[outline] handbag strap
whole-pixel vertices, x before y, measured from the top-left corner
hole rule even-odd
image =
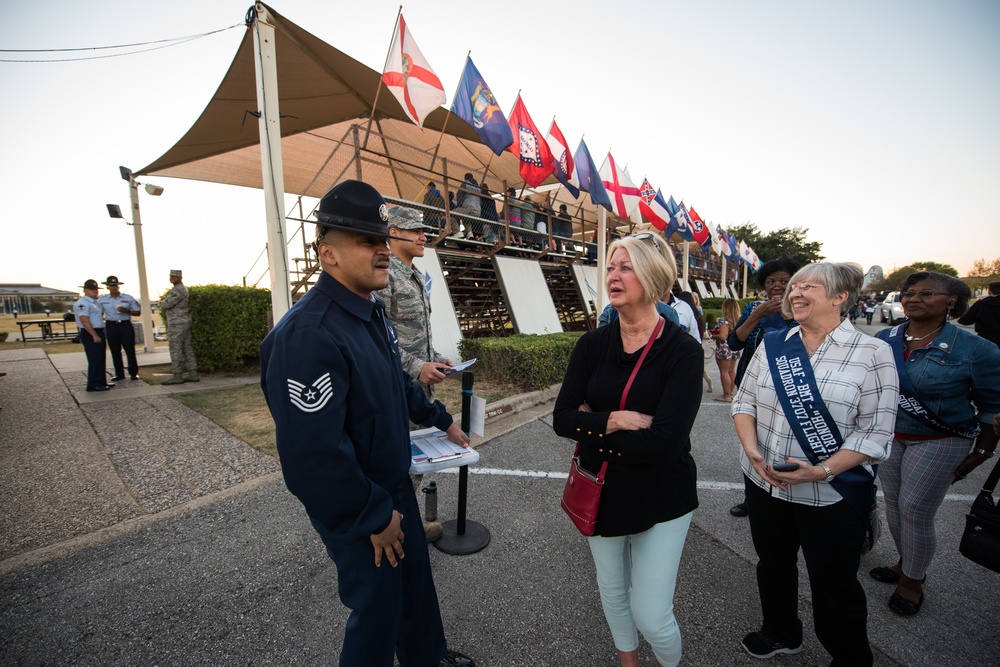
[[[992,495],[1000,479],[1000,460],[998,460],[990,474],[986,480],[982,489],[981,493],[985,493],[989,495]]]
[[[642,352],[636,364],[624,389],[621,397],[619,410],[624,410],[627,396],[635,378],[642,364],[663,326],[665,321],[662,317],[658,316],[658,322],[644,347]]]

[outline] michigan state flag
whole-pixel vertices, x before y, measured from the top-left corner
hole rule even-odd
[[[451,112],[472,126],[483,142],[498,156],[513,143],[513,136],[507,120],[497,103],[496,99],[471,59],[468,57],[452,107]]]

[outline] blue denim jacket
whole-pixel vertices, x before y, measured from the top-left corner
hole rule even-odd
[[[1000,409],[1000,346],[947,322],[939,335],[928,345],[911,351],[905,365],[905,370],[922,403],[943,421],[957,427],[973,428],[980,421],[980,428],[992,428],[993,417]],[[917,435],[942,435],[915,419],[903,410],[899,410],[895,432]],[[887,341],[890,329],[882,329],[875,336]]]

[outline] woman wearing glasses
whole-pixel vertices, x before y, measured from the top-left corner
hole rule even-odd
[[[664,252],[665,240],[649,233],[616,240],[610,245],[605,280],[608,295],[619,317],[581,337],[573,352],[554,410],[555,433],[578,441],[580,467],[595,472],[608,463],[593,537],[587,537],[594,561],[603,610],[623,667],[639,667],[637,630],[646,638],[661,666],[677,666],[681,656],[681,637],[673,612],[673,598],[680,558],[693,511],[697,507],[696,474],[689,436],[700,404],[700,388],[704,358],[701,346],[679,326],[657,313],[656,302],[677,279],[672,253]]]
[[[757,581],[763,619],[761,630],[747,634],[741,645],[756,658],[800,652],[804,635],[797,612],[798,582],[797,558],[800,547],[809,573],[816,635],[836,665],[864,666],[874,664],[867,634],[867,602],[857,574],[871,504],[874,478],[870,464],[887,457],[892,436],[898,393],[897,377],[889,345],[857,331],[844,317],[859,293],[864,273],[855,264],[819,263],[806,266],[793,275],[783,299],[784,316],[795,319],[799,326],[767,333],[753,356],[733,403],[732,412],[739,439],[752,538],[758,558]]]
[[[795,326],[796,322],[782,315],[781,305],[786,287],[791,277],[799,268],[798,264],[786,258],[778,258],[765,263],[757,273],[756,278],[765,291],[765,299],[747,304],[735,325],[731,328],[727,338],[727,345],[732,352],[742,352],[736,363],[735,378],[735,386],[739,387],[748,365],[764,335],[768,331]],[[732,515],[738,517],[747,517],[747,505],[745,499],[730,509]]]
[[[888,524],[900,558],[893,566],[872,568],[870,576],[880,582],[897,584],[887,606],[900,615],[914,615],[920,610],[924,598],[923,584],[936,547],[934,519],[950,485],[965,478],[975,468],[994,455],[999,437],[991,425],[1000,407],[1000,347],[948,322],[966,311],[971,293],[968,286],[956,278],[938,273],[920,272],[909,275],[902,285],[901,300],[908,322],[878,332],[877,337],[888,342],[893,350],[900,381],[900,400],[891,455],[878,471],[882,479]]]

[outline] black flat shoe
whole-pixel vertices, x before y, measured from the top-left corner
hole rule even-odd
[[[869,574],[872,579],[882,583],[899,583],[900,575],[888,567],[879,566],[870,570]]]
[[[111,389],[113,387],[106,385],[102,386],[101,386],[93,388],[87,388],[86,391],[89,392],[98,392],[107,391]]]
[[[738,504],[731,507],[729,511],[732,516],[737,517],[745,517],[748,515],[748,511],[747,504],[744,502]]]
[[[458,652],[448,649],[446,655],[443,660],[439,663],[439,667],[475,667],[475,663],[473,659]]]
[[[888,607],[897,614],[904,616],[912,616],[919,612],[925,597],[921,591],[919,601],[915,602],[908,601],[897,593],[899,592],[894,592],[890,598],[888,603]]]
[[[116,375],[111,378],[111,381],[120,381],[125,379],[125,375]]]

